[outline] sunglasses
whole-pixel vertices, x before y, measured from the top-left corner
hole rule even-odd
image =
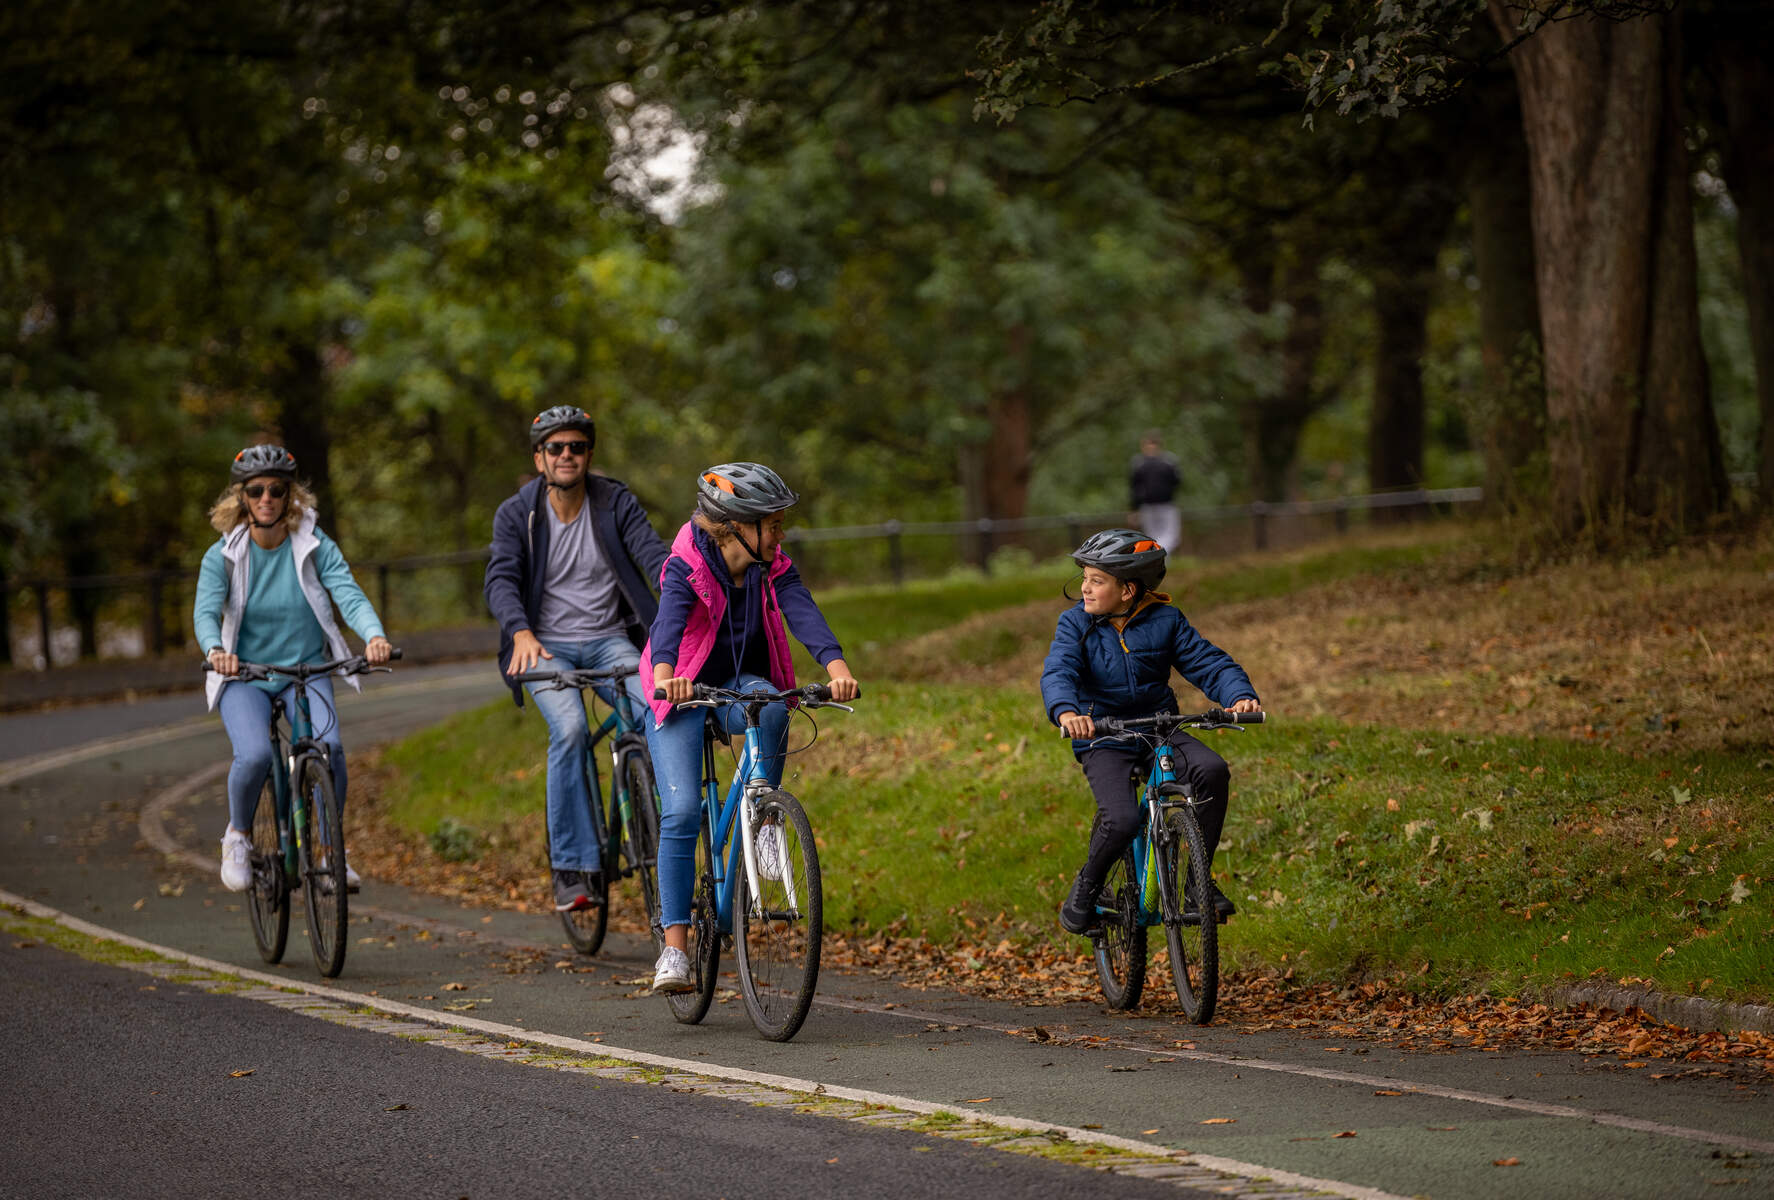
[[[589,451],[589,444],[585,439],[565,442],[555,441],[547,442],[543,447],[549,457],[557,457],[564,452],[569,453],[577,457],[582,457]]]
[[[268,485],[262,484],[254,484],[248,485],[243,489],[244,493],[249,499],[256,500],[261,498],[268,490],[272,499],[284,499],[288,493],[288,486],[282,483],[273,483]]]

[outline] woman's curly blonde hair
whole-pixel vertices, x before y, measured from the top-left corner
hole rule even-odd
[[[212,528],[225,535],[243,522],[249,520],[246,500],[243,494],[246,483],[231,483],[220,495],[208,513]],[[305,513],[316,509],[317,501],[311,490],[301,482],[290,480],[290,490],[282,522],[287,531],[293,533],[298,529]]]

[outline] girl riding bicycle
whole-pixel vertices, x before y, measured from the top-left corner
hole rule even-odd
[[[1263,711],[1246,673],[1227,653],[1202,638],[1164,592],[1156,590],[1165,576],[1166,551],[1159,543],[1132,529],[1113,529],[1090,536],[1071,556],[1082,570],[1081,601],[1060,616],[1040,682],[1048,718],[1073,739],[1073,748],[1099,808],[1085,862],[1059,912],[1060,925],[1070,933],[1087,934],[1098,924],[1096,896],[1108,871],[1141,830],[1134,774],[1142,765],[1142,749],[1132,742],[1095,738],[1094,717],[1129,717],[1179,711],[1168,681],[1173,668],[1217,705],[1235,713]],[[1222,757],[1180,730],[1171,737],[1181,777],[1191,785],[1210,862],[1222,829],[1229,787],[1229,768]],[[1233,903],[1214,885],[1214,906],[1221,919],[1234,913]]]
[[[320,663],[351,654],[332,616],[334,601],[349,624],[366,642],[365,656],[373,665],[388,661],[391,649],[373,607],[353,578],[339,547],[316,526],[316,497],[295,479],[296,460],[281,446],[261,444],[240,450],[230,466],[230,483],[210,511],[210,522],[222,536],[202,559],[194,606],[194,631],[214,670],[206,685],[208,707],[219,710],[234,751],[228,779],[229,823],[222,842],[221,882],[231,891],[243,891],[251,882],[249,831],[254,809],[271,767],[270,720],[273,700],[294,686],[289,680],[231,681],[240,661],[277,664]],[[330,678],[309,680],[308,693],[315,708],[316,735],[327,745],[340,808],[345,804],[347,775]],[[360,880],[347,863],[347,883],[354,891]]]
[[[699,477],[697,507],[690,521],[679,529],[661,573],[659,610],[642,654],[641,675],[665,696],[651,701],[655,719],[646,730],[662,807],[658,869],[664,947],[656,963],[655,992],[685,991],[693,985],[687,948],[700,810],[704,714],[702,709],[674,710],[673,705],[690,699],[695,683],[739,690],[788,690],[795,686],[787,633],[791,632],[829,673],[833,700],[852,700],[860,693],[836,639],[788,556],[780,550],[784,512],[799,499],[770,468],[744,462],[712,466]],[[772,702],[761,715],[770,783],[780,784],[789,715],[785,704]],[[743,732],[744,717],[736,704],[713,710],[727,733]]]

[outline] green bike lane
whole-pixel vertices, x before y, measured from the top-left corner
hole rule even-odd
[[[1662,1079],[1577,1055],[1464,1052],[1422,1056],[1349,1040],[1239,1028],[1236,991],[1223,999],[1234,1020],[1199,1030],[1171,1011],[1168,983],[1154,974],[1142,1013],[1121,1017],[1089,1005],[1015,1006],[949,993],[911,990],[872,976],[825,971],[808,1026],[787,1046],[758,1040],[729,979],[702,1026],[682,1027],[646,989],[652,951],[640,938],[615,931],[596,959],[571,954],[551,917],[467,908],[372,880],[353,901],[352,946],[339,989],[465,1021],[671,1059],[714,1073],[752,1072],[995,1117],[1014,1118],[1203,1155],[1375,1192],[1429,1196],[1774,1194],[1774,1099],[1765,1073]],[[0,888],[119,933],[301,985],[316,983],[297,904],[284,964],[260,962],[238,897],[221,889],[210,862],[225,816],[217,770],[228,752],[219,727],[182,724],[83,756],[65,751],[50,765],[19,775],[31,762],[0,762]],[[393,737],[500,694],[484,668],[435,672],[398,689],[384,684],[342,701],[348,747]],[[69,711],[102,728],[101,709]],[[818,828],[819,797],[803,797]]]

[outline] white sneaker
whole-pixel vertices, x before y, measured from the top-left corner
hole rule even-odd
[[[346,869],[347,892],[354,894],[360,891],[363,880],[347,860]]]
[[[681,993],[693,990],[689,958],[685,951],[668,946],[662,950],[656,965],[656,972],[652,987],[654,993]]]
[[[221,842],[221,879],[227,889],[234,892],[244,891],[251,885],[252,877],[249,859],[250,842],[246,835],[237,830],[229,829]]]
[[[759,826],[755,840],[758,869],[762,879],[779,882],[783,879],[783,861],[787,856],[779,823],[773,820]]]

